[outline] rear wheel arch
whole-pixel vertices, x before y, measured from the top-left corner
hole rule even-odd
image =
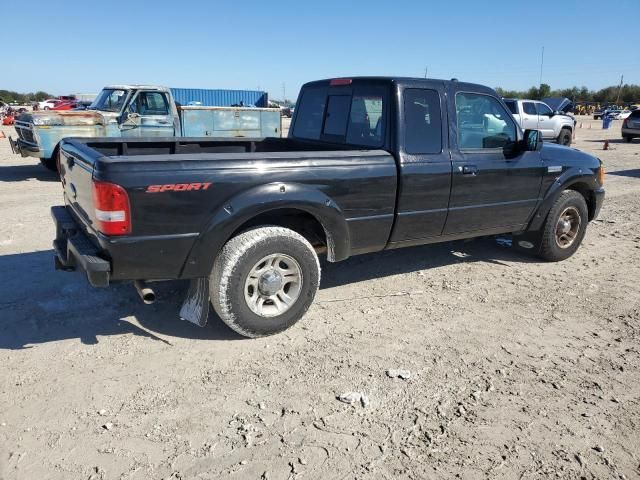
[[[246,230],[259,226],[274,225],[291,229],[317,245],[323,240],[327,249],[327,259],[332,262],[344,260],[350,256],[350,240],[348,224],[342,211],[337,204],[321,191],[304,185],[278,183],[259,186],[244,192],[223,203],[219,209],[214,212],[206,226],[202,230],[187,257],[182,272],[182,278],[193,278],[208,275],[213,265],[212,252],[220,251],[230,239]]]

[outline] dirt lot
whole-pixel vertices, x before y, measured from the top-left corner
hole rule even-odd
[[[582,248],[568,261],[550,265],[516,253],[488,238],[356,257],[339,264],[323,264],[323,281],[316,302],[304,320],[285,334],[258,340],[243,340],[214,318],[204,330],[177,320],[182,283],[163,284],[156,304],[144,307],[130,285],[94,291],[80,275],[53,271],[51,244],[54,233],[48,207],[61,202],[61,191],[55,177],[33,161],[11,155],[7,139],[0,143],[0,478],[25,479],[364,478],[640,478],[640,140],[628,145],[619,141],[619,121],[607,132],[597,122],[580,118],[576,146],[599,156],[608,167],[607,198],[599,220],[591,224]],[[371,403],[366,407],[338,402],[335,396],[351,391],[366,393]],[[409,369],[410,379],[388,378],[386,369]],[[603,138],[614,138],[609,151],[602,151]]]

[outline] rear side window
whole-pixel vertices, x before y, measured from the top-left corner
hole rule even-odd
[[[442,149],[442,131],[440,101],[439,95],[437,91],[425,89],[405,89],[404,94],[405,149],[408,154],[431,154],[440,153]]]
[[[529,115],[538,115],[535,104],[531,102],[523,102],[523,112]]]
[[[345,143],[357,146],[380,147],[384,142],[385,118],[385,91],[384,87],[368,86],[356,86],[349,92],[332,94],[331,88],[323,87],[309,87],[304,90],[297,108],[296,118],[293,133],[293,137],[316,140],[325,140],[337,143]]]
[[[516,101],[512,100],[505,100],[504,102],[512,114],[518,114],[517,103]]]
[[[630,114],[630,118],[639,119],[640,119],[640,109],[636,110],[635,110]]]

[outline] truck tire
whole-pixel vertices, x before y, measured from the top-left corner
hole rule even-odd
[[[259,337],[276,334],[290,327],[303,317],[313,301],[320,283],[320,266],[317,255],[310,243],[301,235],[289,229],[275,226],[263,226],[246,231],[230,239],[217,256],[210,277],[210,299],[215,311],[230,328],[246,337]]]
[[[584,238],[586,231],[588,219],[588,211],[586,201],[580,193],[572,190],[565,190],[560,195],[552,207],[546,219],[541,237],[539,256],[545,260],[555,262],[564,260],[574,254]]]
[[[57,164],[55,155],[49,158],[41,158],[40,161],[43,166],[52,171],[56,172],[57,170]]]
[[[570,146],[572,142],[572,134],[571,130],[567,128],[563,128],[560,133],[557,139],[557,143],[561,145],[568,146]]]

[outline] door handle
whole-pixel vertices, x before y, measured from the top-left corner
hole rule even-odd
[[[463,175],[467,175],[474,176],[478,174],[478,169],[476,165],[464,165],[462,168],[462,173]]]

